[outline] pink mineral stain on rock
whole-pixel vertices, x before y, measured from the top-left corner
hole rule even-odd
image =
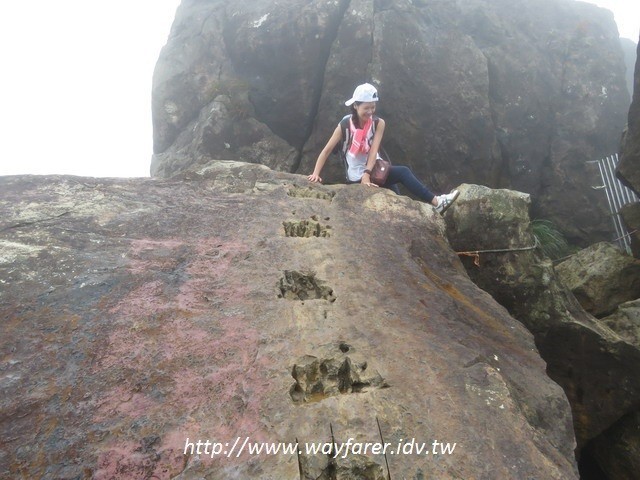
[[[142,393],[132,393],[124,386],[119,386],[114,389],[107,392],[100,401],[99,407],[94,415],[94,422],[102,422],[117,417],[136,418],[144,415],[151,411],[157,404]]]
[[[166,298],[163,294],[163,283],[158,280],[145,283],[136,288],[126,295],[124,299],[119,302],[118,305],[110,310],[110,313],[128,317],[133,317],[146,316],[166,310],[171,306],[166,302]]]
[[[198,310],[211,308],[207,298],[212,297],[223,300],[227,303],[240,302],[245,298],[246,290],[246,284],[240,283],[232,284],[227,274],[232,264],[237,258],[245,255],[247,251],[246,246],[238,243],[221,245],[216,239],[210,239],[195,245],[195,256],[186,269],[189,279],[182,284],[176,297],[176,307],[185,310]]]
[[[147,357],[152,354],[156,340],[145,331],[136,331],[136,326],[134,324],[128,327],[122,325],[109,333],[106,351],[103,352],[93,369],[94,373],[113,368],[121,368],[127,364],[137,364],[141,358]]]
[[[103,393],[94,416],[95,422],[110,422],[127,431],[129,424],[140,419],[147,425],[174,423],[172,433],[163,437],[156,448],[162,460],[156,462],[134,442],[112,442],[101,455],[95,478],[169,478],[168,472],[182,471],[188,458],[183,451],[187,437],[231,441],[239,436],[250,436],[253,440],[261,438],[260,403],[268,392],[269,384],[258,374],[266,368],[265,361],[258,359],[259,333],[241,313],[249,291],[241,276],[231,277],[228,273],[234,262],[241,261],[247,253],[243,244],[224,244],[216,239],[207,239],[191,244],[168,239],[164,241],[137,240],[133,242],[129,254],[131,274],[144,277],[143,282],[126,294],[111,311],[112,323],[104,349],[95,364],[94,373],[116,375],[120,372],[138,372],[125,377],[124,384]],[[135,391],[132,378],[162,370],[164,385],[144,384],[143,391]],[[220,460],[202,458],[207,462]]]
[[[128,269],[135,274],[144,274],[149,272],[149,266],[162,267],[166,267],[172,264],[178,255],[174,254],[182,247],[186,245],[184,240],[164,239],[166,240],[134,239],[131,243],[127,256],[129,263]]]
[[[204,349],[208,348],[208,345],[215,340],[214,334],[199,327],[193,321],[185,319],[171,320],[161,327],[161,337],[167,340],[161,344],[158,348],[164,360],[169,361],[176,359],[183,359],[188,353],[193,358],[198,358],[202,356],[200,352]]]
[[[151,478],[161,480],[167,480],[174,477],[184,470],[188,458],[179,449],[165,448],[156,445],[148,446],[138,443],[128,441],[119,443],[100,453],[98,459],[97,468],[93,476],[94,480],[133,479]]]

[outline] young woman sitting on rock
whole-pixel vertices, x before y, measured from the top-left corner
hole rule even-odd
[[[331,137],[319,155],[313,173],[307,177],[310,182],[322,182],[320,174],[328,157],[336,147],[344,141],[341,124],[348,119],[350,144],[342,149],[346,151],[347,177],[347,183],[359,183],[372,187],[379,187],[371,181],[370,174],[377,158],[384,132],[385,124],[384,119],[374,116],[378,94],[376,88],[370,84],[364,83],[356,88],[351,99],[345,102],[345,106],[351,106],[351,114],[346,116],[335,129]],[[381,186],[399,193],[397,183],[402,184],[414,195],[425,202],[432,204],[439,213],[443,213],[455,200],[460,193],[455,190],[448,194],[436,196],[423,184],[416,178],[411,169],[405,166],[392,165],[385,183]]]

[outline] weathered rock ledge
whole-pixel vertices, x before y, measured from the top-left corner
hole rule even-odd
[[[637,472],[635,454],[640,448],[639,436],[631,437],[640,406],[640,346],[636,341],[633,306],[629,304],[618,310],[617,316],[600,321],[583,310],[597,303],[606,306],[593,309],[601,313],[611,309],[613,305],[604,303],[612,298],[622,301],[637,291],[633,270],[637,268],[637,262],[601,245],[584,251],[562,269],[565,275],[588,277],[589,283],[576,290],[580,297],[589,298],[584,293],[605,292],[604,296],[580,304],[555,271],[552,263],[537,246],[529,220],[530,196],[523,193],[504,190],[495,190],[475,185],[461,185],[460,197],[446,215],[447,235],[453,247],[460,252],[480,252],[463,258],[463,263],[474,282],[489,293],[534,334],[536,344],[547,364],[547,372],[565,391],[572,407],[577,444],[577,455],[585,472],[592,467],[587,462],[596,461],[610,476],[605,478],[632,479],[636,476],[620,476],[620,471]],[[592,267],[594,272],[587,276],[584,263],[595,263],[595,252],[609,255],[600,268]]]
[[[444,223],[431,207],[387,192],[352,186],[309,186],[302,176],[274,172],[259,165],[220,163],[168,180],[139,179],[125,180],[66,177],[0,177],[0,438],[0,476],[7,478],[262,478],[386,478],[386,459],[393,478],[484,479],[507,478],[577,479],[570,408],[562,390],[548,378],[530,333],[469,279],[444,236]],[[332,430],[336,441],[379,441],[378,420],[386,442],[396,445],[403,440],[457,444],[452,455],[354,455],[332,461],[325,455],[241,455],[228,458],[184,454],[186,438],[234,443],[237,437],[255,442],[329,442]]]

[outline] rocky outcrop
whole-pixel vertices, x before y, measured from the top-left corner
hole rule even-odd
[[[585,310],[595,316],[600,317],[611,313],[622,303],[640,298],[640,261],[622,252],[611,243],[601,242],[580,251],[558,264],[555,269],[563,283],[570,289]]]
[[[536,240],[529,229],[528,196],[521,193],[463,184],[459,199],[446,214],[447,234],[453,248],[461,254],[468,273],[475,283],[488,292],[535,335],[536,344],[547,364],[547,373],[564,388],[572,407],[578,448],[577,454],[584,463],[590,460],[591,441],[597,438],[623,418],[640,410],[640,346],[628,341],[627,335],[618,334],[584,311],[574,297],[557,278],[551,261],[540,253]]]
[[[636,204],[627,204],[619,211],[625,227],[629,233],[630,239],[631,252],[635,258],[640,258],[640,204],[634,203]]]
[[[640,193],[640,62],[636,61],[633,100],[628,115],[628,121],[627,128],[623,137],[621,158],[618,167],[617,175],[628,187],[633,189],[636,193]],[[640,258],[640,205],[636,204],[624,206],[621,213],[626,227],[631,236],[631,246],[633,255],[637,258]]]
[[[594,315],[601,317],[600,323],[615,332],[623,342],[633,346],[640,351],[640,261],[628,256],[609,243],[599,243],[581,251],[556,266],[555,270],[562,281],[573,293],[583,308]],[[606,473],[606,478],[629,480],[637,478],[640,448],[640,409],[624,416],[586,445],[582,451],[593,463],[592,468],[597,468]]]
[[[626,69],[626,77],[625,75],[628,91],[633,95],[634,85],[634,74],[635,66],[637,58],[637,43],[627,38],[620,38],[620,41],[625,61]]]
[[[0,472],[4,478],[273,478],[443,478],[539,478],[565,480],[577,478],[570,410],[562,390],[548,378],[530,333],[489,296],[472,283],[444,237],[445,224],[432,207],[386,191],[355,186],[311,186],[300,176],[274,172],[264,166],[219,162],[170,180],[61,177],[0,177],[0,352]],[[263,442],[298,442],[302,453],[260,454],[247,450]],[[331,441],[361,445],[343,458],[334,454]],[[305,452],[305,442],[320,442],[324,451],[314,454]],[[389,442],[386,458],[373,443]]]
[[[388,120],[384,146],[396,163],[408,165],[435,190],[443,191],[463,181],[519,190],[534,195],[537,215],[560,224],[571,241],[610,240],[611,225],[602,192],[591,190],[599,175],[584,162],[616,152],[629,101],[624,75],[624,60],[612,14],[587,3],[569,0],[499,1],[475,0],[466,2],[342,0],[333,2],[297,0],[238,2],[183,1],[155,70],[153,95],[154,153],[151,175],[165,178],[194,164],[220,158],[258,162],[286,172],[310,173],[318,153],[346,110],[343,104],[358,83],[369,80],[379,86],[381,99],[379,114]],[[341,162],[328,164],[324,177],[329,182],[343,181]]]
[[[634,77],[634,84],[633,99],[628,113],[627,130],[624,136],[621,155],[617,173],[619,178],[630,188],[640,195],[640,62],[636,61]],[[637,48],[640,53],[640,42]]]
[[[619,480],[632,480],[636,479],[640,470],[640,410],[635,411],[623,417],[611,427],[597,437],[585,447],[585,454],[591,457],[601,471],[606,472],[607,478]],[[602,319],[603,323],[620,336],[624,341],[634,345],[640,349],[640,299],[621,304],[614,313]]]
[[[602,471],[606,472],[607,478],[619,480],[637,480],[640,469],[640,411],[623,418],[595,441],[589,448],[589,452],[596,460]]]
[[[619,305],[614,313],[602,319],[602,322],[614,331],[627,342],[634,344],[640,348],[640,298],[635,300]]]

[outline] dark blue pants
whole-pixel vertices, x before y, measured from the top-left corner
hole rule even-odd
[[[382,187],[390,189],[396,193],[400,194],[397,184],[399,183],[403,185],[415,196],[427,203],[431,203],[435,195],[423,184],[416,178],[411,169],[405,166],[400,166],[392,165],[386,182]]]

